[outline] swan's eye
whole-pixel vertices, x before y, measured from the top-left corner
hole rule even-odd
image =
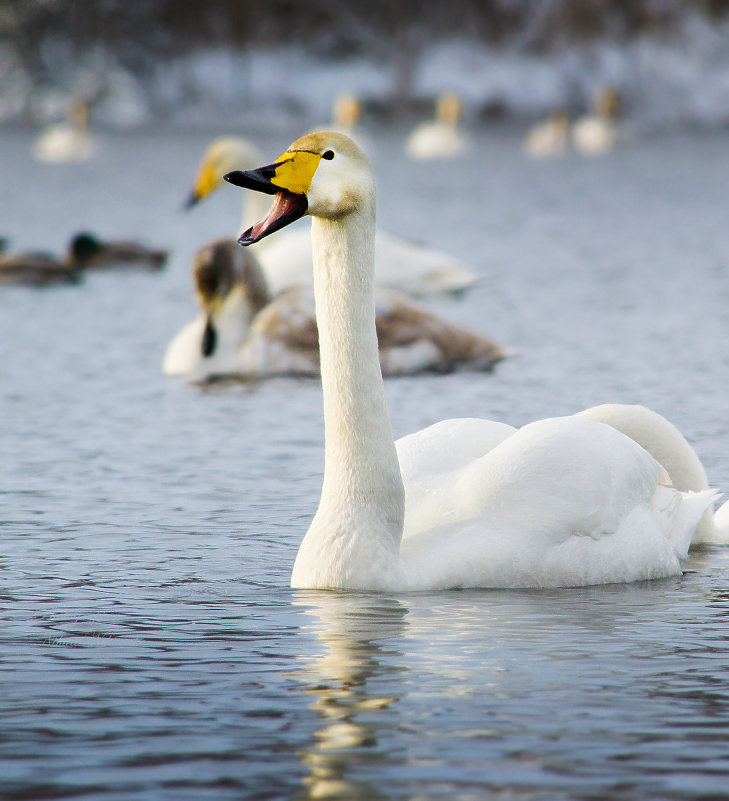
[[[328,160],[332,160],[334,157],[334,151],[330,150],[326,150],[322,155],[322,158]]]

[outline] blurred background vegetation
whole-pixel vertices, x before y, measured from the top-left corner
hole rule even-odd
[[[635,39],[663,42],[673,36],[678,50],[684,45],[677,33],[698,20],[707,28],[729,32],[729,0],[458,0],[431,2],[424,0],[370,0],[366,3],[335,0],[161,0],[0,0],[0,120],[46,121],[59,115],[64,93],[100,96],[111,93],[136,95],[140,119],[155,115],[206,91],[205,82],[189,65],[199,52],[215,49],[241,59],[253,51],[288,47],[303,49],[312,59],[333,64],[357,57],[392,68],[391,94],[400,99],[413,96],[418,67],[429,47],[451,39],[496,52],[548,59],[572,50],[593,46],[626,48]],[[223,66],[221,83],[238,81],[242,86],[252,80],[240,63]],[[169,71],[160,80],[159,69],[187,63],[175,79]],[[223,92],[222,102],[236,94]],[[164,84],[177,86],[165,94]]]

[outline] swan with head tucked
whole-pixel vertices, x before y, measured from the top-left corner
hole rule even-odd
[[[413,243],[378,230],[375,237],[376,283],[381,286],[423,296],[442,293],[458,293],[466,290],[475,284],[477,276],[459,260],[445,253]],[[264,272],[269,289],[274,294],[292,285],[312,285],[311,237],[309,228],[298,228],[266,241],[257,249],[258,260]],[[225,137],[216,140],[205,150],[197,173],[193,189],[186,203],[187,208],[194,206],[221,186],[225,172],[250,169],[260,164],[262,160],[255,146],[243,139],[235,137]],[[255,193],[246,193],[243,206],[243,231],[267,212],[267,201]]]
[[[171,375],[183,375],[195,382],[225,376],[247,379],[284,375],[319,375],[319,350],[313,290],[309,286],[292,287],[271,298],[263,273],[252,253],[241,248],[232,240],[222,239],[200,248],[194,259],[193,272],[201,314],[178,333],[168,347],[163,363],[164,372]],[[502,348],[490,340],[444,320],[399,291],[377,288],[376,293],[376,323],[382,372],[386,375],[410,375],[423,372],[448,372],[454,370],[488,370],[506,355]]]
[[[468,587],[544,587],[632,581],[679,574],[695,529],[714,496],[712,492],[685,493],[671,488],[666,470],[639,444],[609,425],[576,416],[540,420],[518,430],[496,421],[466,419],[445,421],[394,442],[380,373],[374,317],[374,279],[375,179],[367,159],[350,139],[327,131],[302,137],[271,165],[225,176],[231,183],[275,196],[269,213],[240,237],[241,244],[252,244],[306,214],[311,215],[316,309],[320,340],[325,429],[325,469],[320,505],[299,549],[291,579],[292,587],[341,588],[392,591]]]

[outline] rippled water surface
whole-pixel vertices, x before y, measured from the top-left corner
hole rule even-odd
[[[193,248],[215,235],[236,233],[241,193],[228,186],[193,214],[179,213],[206,135],[153,132],[106,137],[98,161],[74,167],[33,164],[24,131],[0,134],[2,231],[19,247],[60,249],[71,232],[87,227],[107,236],[136,236],[174,251],[165,273],[93,274],[79,287],[40,290],[4,289],[0,294],[2,460],[0,464],[0,797],[117,799],[300,798],[385,799],[717,799],[729,790],[729,547],[694,550],[682,578],[641,584],[541,592],[466,591],[394,596],[289,590],[288,580],[296,549],[317,503],[323,466],[321,397],[318,381],[281,379],[258,385],[190,386],[160,374],[165,343],[194,312],[188,265]],[[464,161],[423,167],[401,159],[401,132],[375,133],[380,226],[451,251],[484,275],[483,283],[463,300],[439,300],[437,309],[513,347],[520,354],[489,374],[392,379],[386,387],[397,436],[448,416],[489,416],[516,424],[613,400],[646,403],[670,418],[696,447],[714,486],[729,490],[729,227],[729,137],[696,133],[631,143],[604,160],[526,163],[511,130],[475,133],[473,153]],[[300,131],[258,132],[255,139],[272,158]]]

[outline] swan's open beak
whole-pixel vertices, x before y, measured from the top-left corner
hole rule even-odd
[[[238,242],[242,245],[249,245],[295,221],[306,214],[308,207],[307,194],[314,174],[321,158],[320,154],[307,151],[290,151],[285,153],[274,163],[254,170],[230,172],[224,176],[225,180],[238,186],[267,194],[275,195],[274,203],[265,218],[248,229],[239,237]]]

